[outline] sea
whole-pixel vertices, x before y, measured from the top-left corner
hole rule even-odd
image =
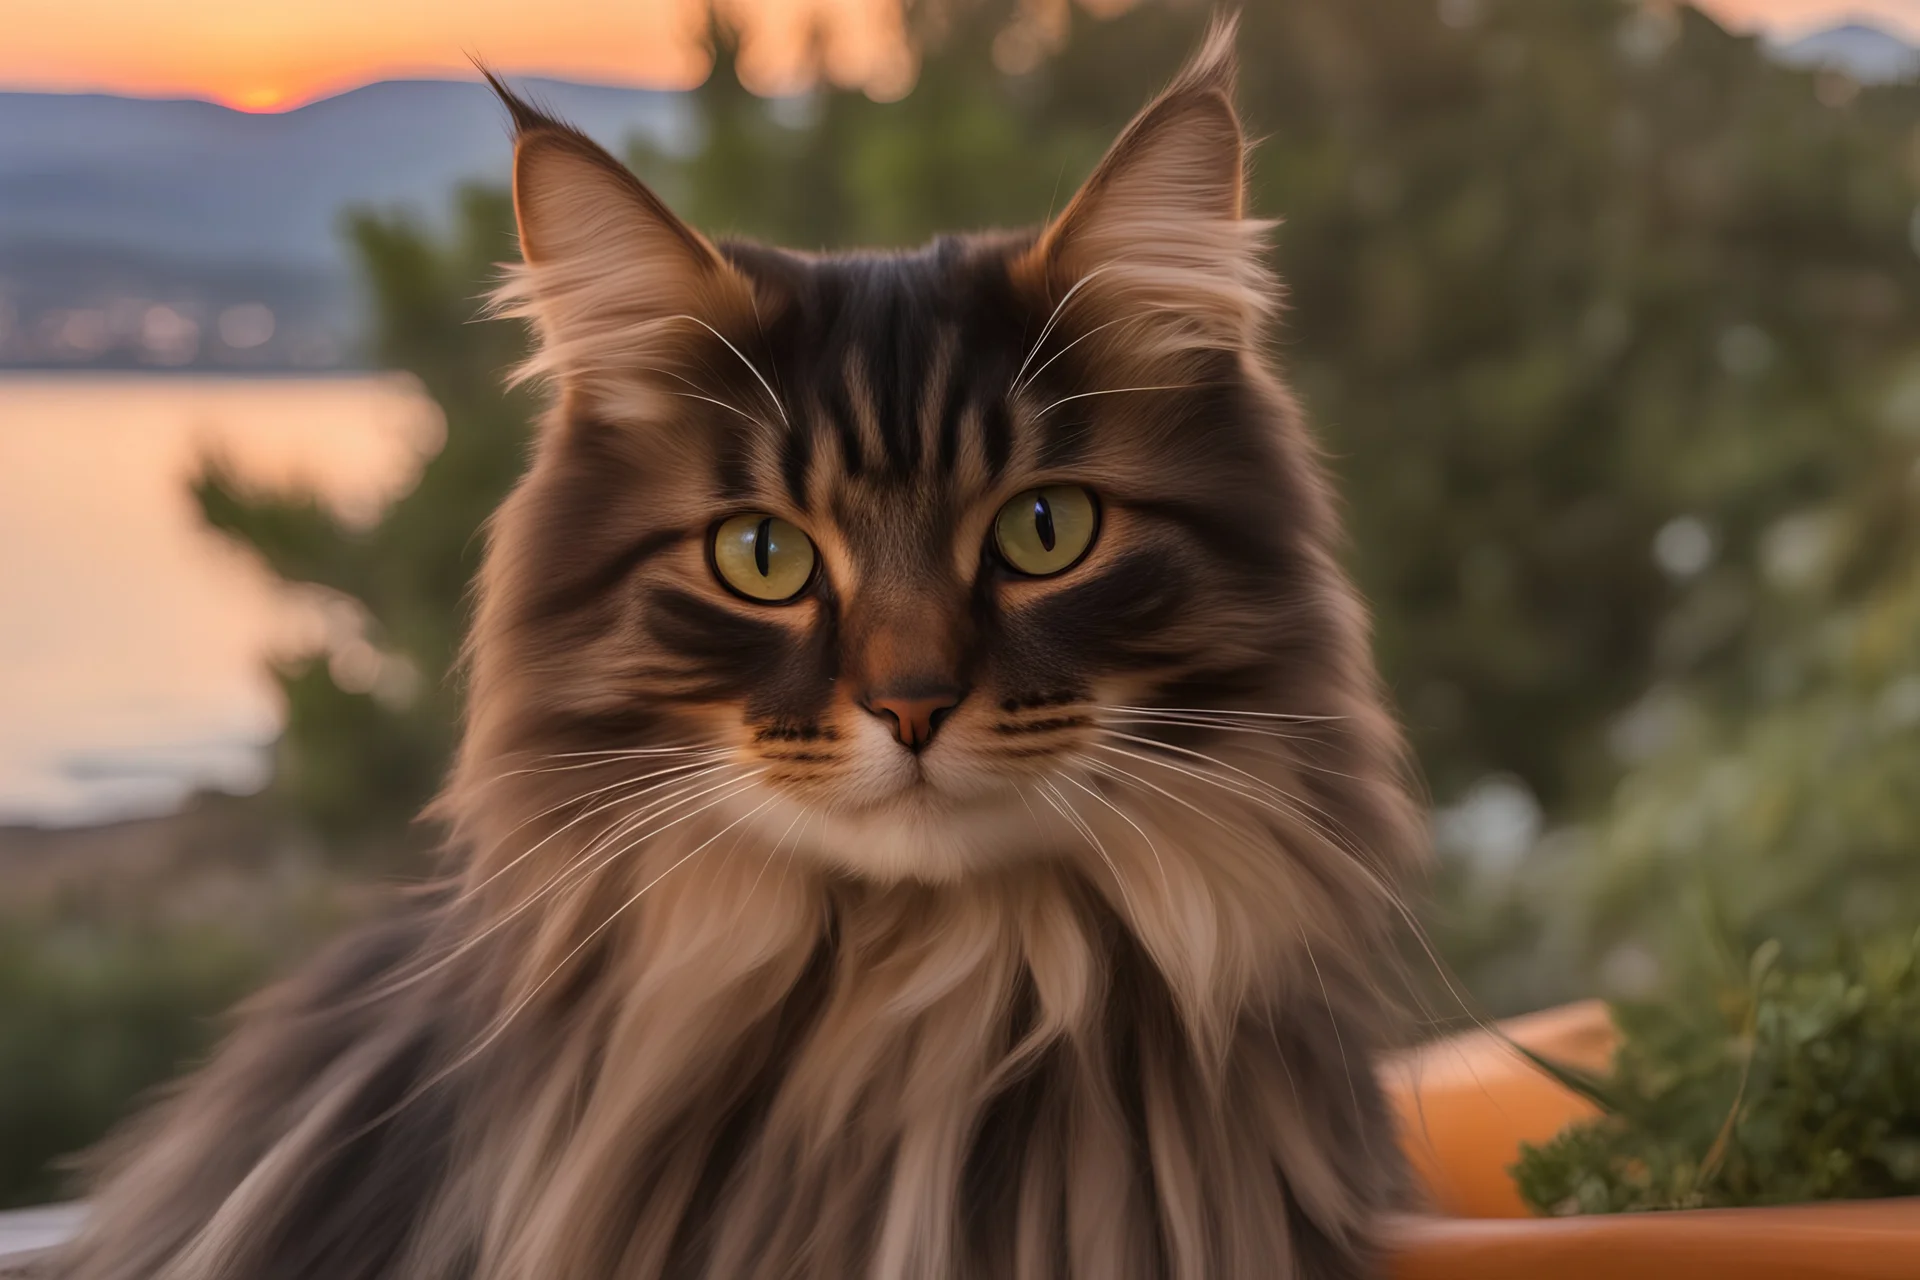
[[[411,485],[444,440],[444,417],[416,383],[402,374],[307,377],[205,377],[185,375],[9,374],[0,377],[0,823],[51,826],[88,824],[167,811],[198,788],[245,792],[262,787],[283,712],[269,671],[274,657],[315,650],[356,625],[352,604],[314,588],[293,588],[275,579],[255,553],[205,526],[191,493],[192,480],[214,461],[258,491],[309,490],[348,524],[368,524]]]

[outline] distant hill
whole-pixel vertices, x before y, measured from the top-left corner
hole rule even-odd
[[[1824,68],[1843,71],[1862,83],[1875,84],[1908,80],[1920,75],[1920,50],[1899,36],[1865,23],[1850,23],[1773,44],[1774,56],[1787,64],[1811,69]]]
[[[351,351],[350,270],[339,233],[342,211],[351,206],[406,207],[436,218],[456,184],[477,179],[505,182],[511,159],[503,113],[483,85],[448,81],[380,82],[282,114],[248,114],[205,102],[149,100],[100,95],[0,93],[0,365],[223,364],[325,367]],[[673,94],[529,79],[523,88],[617,151],[636,134],[674,146],[686,132],[685,116]],[[240,352],[199,343],[185,360],[179,343],[156,354],[141,345],[142,317],[158,304],[209,334],[227,307],[252,302],[282,313],[277,338]],[[181,327],[158,315],[159,331]]]

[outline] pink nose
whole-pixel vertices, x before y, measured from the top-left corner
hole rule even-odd
[[[889,723],[896,740],[909,749],[918,752],[929,743],[945,718],[960,701],[961,694],[958,690],[943,689],[936,691],[919,693],[913,696],[882,696],[869,698],[864,705],[869,712]]]

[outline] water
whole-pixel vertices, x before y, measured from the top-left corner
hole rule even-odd
[[[266,665],[273,654],[311,649],[339,623],[340,604],[278,584],[255,556],[202,526],[187,486],[206,458],[218,454],[249,485],[309,484],[344,518],[365,522],[412,483],[445,431],[438,411],[409,379],[392,376],[314,379],[32,375],[0,377],[0,821],[69,824],[166,810],[197,786],[246,792],[265,783],[266,755],[282,714]]]

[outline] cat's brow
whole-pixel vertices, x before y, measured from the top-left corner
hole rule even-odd
[[[773,376],[798,389],[795,427],[781,447],[780,472],[789,494],[804,505],[814,468],[837,459],[837,477],[905,480],[915,476],[950,477],[971,458],[990,477],[1004,472],[1016,450],[1016,428],[1005,396],[1018,354],[1003,338],[1019,331],[1023,319],[1006,299],[993,297],[988,284],[1005,264],[990,258],[977,260],[950,249],[947,253],[818,265],[807,276]]]

